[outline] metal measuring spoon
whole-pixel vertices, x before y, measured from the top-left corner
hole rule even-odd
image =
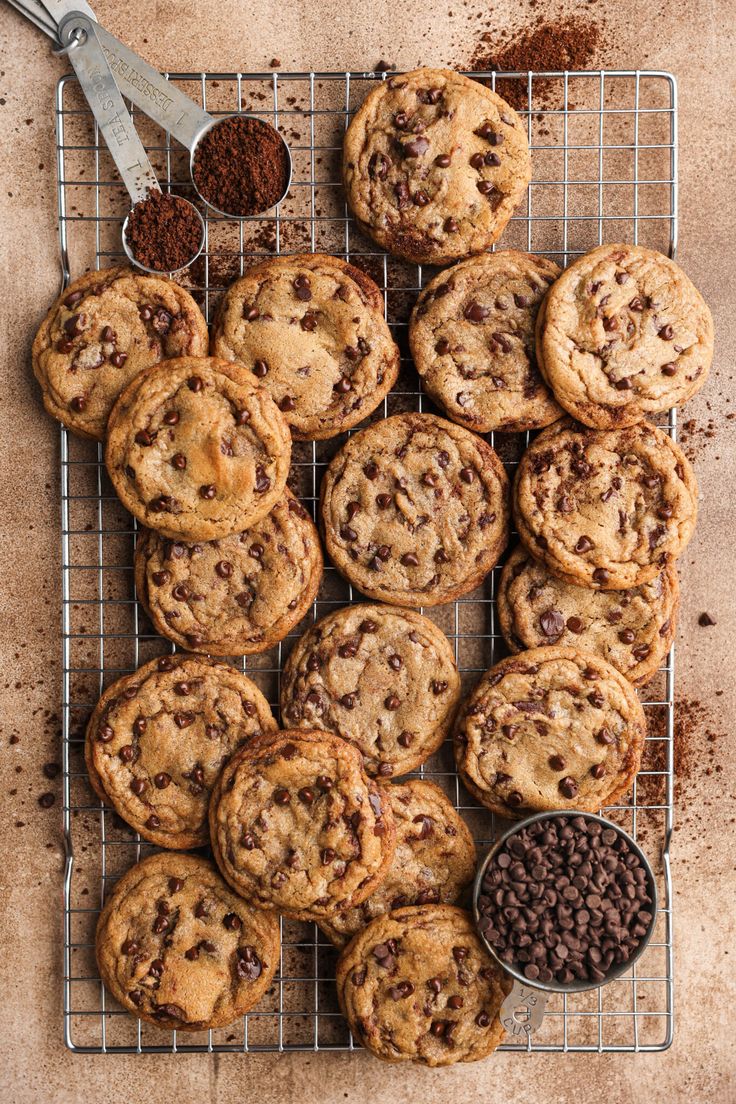
[[[57,40],[61,46],[57,53],[68,56],[106,144],[134,205],[146,199],[150,191],[161,191],[158,181],[111,70],[99,35],[100,27],[91,14],[71,9],[68,0],[46,0],[43,5],[27,0],[11,0],[12,4],[42,31]],[[161,273],[148,268],[135,258],[127,241],[128,215],[122,226],[122,246],[129,261],[144,271],[155,274]],[[201,254],[205,239],[205,227],[201,214],[188,200],[178,197],[195,212],[201,230],[198,250],[182,267],[190,265]],[[59,18],[52,33],[50,20],[54,20]]]
[[[652,937],[656,923],[658,903],[654,872],[648,859],[632,837],[612,821],[592,813],[563,810],[556,810],[537,814],[515,824],[496,841],[479,867],[474,884],[472,910],[479,936],[487,950],[502,970],[513,978],[513,987],[502,1004],[499,1014],[500,1021],[507,1032],[514,1036],[524,1035],[528,1038],[541,1026],[548,997],[551,993],[571,994],[597,989],[616,979],[629,970],[643,954]],[[589,981],[579,980],[569,983],[530,981],[517,965],[502,960],[492,945],[486,939],[479,926],[481,916],[478,906],[485,874],[507,841],[524,829],[536,823],[561,817],[569,818],[579,816],[599,823],[604,829],[609,828],[624,838],[631,850],[636,854],[647,877],[647,890],[651,900],[652,919],[647,932],[641,939],[635,953],[625,962],[610,969],[602,981]]]
[[[265,121],[247,113],[234,113],[215,118],[200,107],[151,65],[114,36],[95,20],[94,12],[84,0],[80,0],[73,6],[94,23],[96,38],[104,53],[106,62],[118,87],[130,101],[190,151],[190,174],[193,186],[199,198],[216,213],[231,218],[241,218],[238,214],[218,208],[200,192],[194,180],[193,171],[198,145],[208,132],[232,118],[253,118]],[[61,26],[62,12],[68,12],[73,0],[8,0],[11,4],[24,14],[42,30],[54,37],[49,25],[58,14],[58,26]],[[293,162],[288,145],[277,128],[271,127],[280,138],[288,167],[286,187],[274,206],[283,201],[291,185]]]

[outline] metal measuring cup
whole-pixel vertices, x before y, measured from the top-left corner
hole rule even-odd
[[[215,117],[204,110],[146,61],[114,36],[96,20],[93,12],[85,0],[79,0],[73,5],[79,10],[61,18],[57,12],[71,7],[72,0],[9,0],[10,4],[50,37],[59,39],[62,26],[67,27],[66,20],[85,20],[93,25],[95,38],[104,55],[104,64],[110,73],[119,95],[123,94],[145,114],[169,133],[190,152],[189,167],[191,182],[198,197],[217,214],[231,218],[242,218],[237,214],[219,209],[198,190],[193,173],[198,146],[208,132],[232,118],[253,118],[272,128],[281,141],[287,166],[287,180],[283,193],[274,206],[283,201],[291,186],[293,167],[291,152],[283,136],[278,129],[257,116],[241,112]],[[125,114],[130,117],[123,104]]]
[[[528,1038],[541,1026],[548,997],[553,993],[572,994],[598,989],[624,974],[638,961],[651,940],[656,922],[658,903],[654,871],[647,857],[630,835],[613,822],[599,815],[573,810],[556,810],[537,814],[515,823],[493,844],[478,870],[474,884],[472,910],[479,936],[487,950],[502,970],[513,978],[513,987],[502,1004],[499,1015],[502,1025],[509,1034],[516,1036],[524,1035]],[[503,961],[480,929],[481,916],[478,905],[486,872],[507,842],[522,830],[536,823],[563,817],[569,819],[580,816],[589,821],[599,822],[603,829],[612,829],[625,840],[631,850],[637,855],[646,874],[648,893],[651,899],[652,918],[646,934],[642,937],[634,954],[625,962],[611,968],[602,981],[577,980],[569,983],[531,981],[523,974],[519,965]]]

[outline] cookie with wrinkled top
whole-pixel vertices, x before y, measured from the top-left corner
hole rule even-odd
[[[496,452],[481,438],[441,418],[426,414],[408,413],[388,418],[355,434],[333,458],[324,477],[321,492],[321,520],[328,553],[342,574],[361,592],[371,598],[396,605],[431,606],[450,601],[479,585],[495,564],[508,539],[507,476]]]
[[[330,920],[320,922],[321,929],[336,946],[341,947],[377,916],[411,905],[455,904],[474,877],[476,862],[475,846],[469,830],[444,793],[433,783],[418,778],[383,787],[393,811],[397,835],[396,852],[387,876],[376,891],[361,905],[339,913]]]
[[[384,301],[380,289],[366,273],[340,259],[322,254],[304,254],[270,259],[250,269],[229,288],[221,302],[213,327],[211,349],[213,355],[244,364],[259,383],[270,393],[285,416],[295,440],[308,440],[330,438],[356,425],[379,405],[395,382],[399,371],[399,353],[384,318]]]
[[[645,685],[661,666],[674,640],[679,599],[679,588],[676,569],[670,563],[653,580],[627,590],[598,590],[573,585],[559,579],[519,545],[512,553],[503,567],[496,596],[496,607],[503,636],[512,652],[556,644],[574,647],[599,654],[637,686]]]
[[[525,452],[518,467],[512,495],[514,518],[523,545],[555,575],[571,584],[603,589],[629,589],[651,581],[680,555],[693,533],[697,515],[697,487],[692,467],[679,446],[664,432],[644,421],[618,430],[591,430],[567,417],[542,431]]]
[[[343,174],[348,203],[361,228],[386,250],[407,260],[427,264],[444,264],[487,249],[497,240],[525,193],[532,173],[525,125],[508,103],[484,85],[450,70],[425,68],[389,78],[373,89],[356,113],[345,134],[343,155]]]
[[[86,273],[67,287],[55,301],[35,336],[32,351],[32,368],[41,387],[45,410],[78,436],[103,441],[110,412],[120,393],[140,371],[166,358],[207,355],[208,343],[207,323],[191,295],[173,281],[161,276],[147,276],[123,266]]]
[[[150,529],[138,534],[135,552],[136,592],[158,632],[185,649],[217,655],[236,655],[263,652],[282,639],[304,618],[319,588],[323,571],[323,560],[317,530],[307,512],[288,491],[264,519],[242,532],[208,542],[173,541]]]
[[[96,934],[96,955],[101,978],[113,997],[132,1015],[161,1027],[185,1031],[199,1031],[226,1026],[253,1008],[270,986],[279,963],[280,937],[278,919],[255,908],[231,891],[210,861],[195,855],[163,852],[148,856],[126,872],[115,885],[99,917]]]
[[[430,396],[452,420],[476,432],[507,431],[519,432],[544,427],[563,415],[537,368],[535,348],[535,323],[540,304],[561,270],[552,261],[513,250],[505,250],[472,257],[438,274],[421,292],[410,318],[409,340],[416,367]]]
[[[264,518],[284,494],[291,456],[291,441],[288,426],[270,395],[256,384],[245,367],[214,358],[181,358],[156,365],[140,373],[119,397],[109,418],[105,457],[109,476],[124,506],[143,524],[173,539],[211,540],[244,530]]]
[[[365,900],[386,876],[395,852],[395,828],[390,805],[381,788],[366,776],[358,749],[331,733],[289,730],[254,738],[234,755],[221,773],[210,800],[210,834],[214,858],[229,885],[260,909],[275,909],[297,919],[326,919]]]
[[[485,949],[468,913],[450,905],[409,906],[376,918],[349,943],[338,960],[336,979],[339,1003],[353,1034],[374,1056],[391,1062],[410,1061],[433,1067],[478,1060],[489,1056],[502,1040],[503,1030],[498,1015],[502,1002],[511,989],[511,981]]]
[[[560,405],[578,420],[591,427],[610,428],[631,425],[648,414],[681,405],[704,385],[712,359],[714,341],[712,315],[699,292],[677,264],[655,250],[619,243],[599,247],[573,262],[552,288],[537,319],[537,354],[539,366]]]
[[[462,708],[455,727],[455,755],[459,775],[470,793],[497,815],[517,819],[548,810],[571,809],[595,812],[602,806],[614,804],[627,793],[640,766],[646,733],[646,720],[635,690],[623,675],[599,656],[572,648],[554,645],[525,651],[501,661],[485,673]]]
[[[280,706],[284,723],[297,728],[324,729],[354,743],[363,754],[367,774],[381,778],[400,775],[415,769],[439,748],[450,729],[460,694],[460,680],[450,642],[434,623],[415,611],[361,603],[339,609],[312,626],[295,645],[284,667],[281,680]]]
[[[151,843],[174,849],[201,847],[208,842],[207,810],[210,793],[221,768],[235,750],[251,738],[276,731],[277,726],[266,700],[252,681],[229,665],[199,656],[180,654],[159,657],[113,683],[103,694],[88,722],[85,743],[85,758],[91,783],[98,796],[112,804],[119,816]]]

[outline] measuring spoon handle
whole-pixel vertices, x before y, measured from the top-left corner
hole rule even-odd
[[[150,190],[159,190],[157,179],[108,64],[105,54],[97,36],[97,24],[86,16],[75,14],[60,26],[60,39],[65,46],[69,46],[68,56],[108,148],[134,204],[145,198]],[[78,28],[85,33],[85,40],[73,45],[73,35]]]
[[[212,117],[147,62],[98,24],[97,36],[109,65],[123,94],[147,115],[175,137],[182,144],[191,151],[199,133],[212,122]]]

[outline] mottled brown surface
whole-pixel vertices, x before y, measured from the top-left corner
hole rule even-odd
[[[119,1099],[157,1104],[184,1098],[208,1104],[302,1100],[306,1104],[337,1104],[347,1099],[405,1104],[441,1096],[449,1104],[502,1101],[568,1103],[729,1100],[734,1094],[734,838],[736,751],[729,733],[736,700],[731,667],[735,636],[732,567],[733,503],[726,490],[736,477],[733,419],[734,267],[728,244],[735,234],[731,173],[721,169],[733,160],[730,90],[733,86],[734,18],[731,0],[717,0],[706,8],[689,0],[676,10],[658,0],[647,0],[635,10],[621,5],[565,3],[552,10],[607,16],[608,28],[598,60],[609,66],[666,68],[678,75],[681,101],[681,221],[678,259],[712,307],[716,328],[715,367],[704,391],[687,406],[685,444],[695,462],[703,503],[696,533],[681,562],[683,601],[678,647],[680,707],[675,868],[677,1019],[674,1047],[666,1054],[587,1056],[497,1054],[487,1062],[440,1071],[385,1066],[359,1055],[76,1057],[64,1051],[61,1033],[61,884],[60,779],[49,782],[41,765],[59,758],[58,428],[45,415],[28,365],[31,339],[59,285],[55,223],[54,140],[50,109],[54,84],[65,63],[51,59],[44,39],[3,6],[0,18],[0,104],[4,294],[0,299],[3,340],[2,467],[6,525],[0,538],[3,588],[3,689],[2,780],[4,851],[0,880],[3,996],[0,1019],[6,1101],[21,1104],[42,1100],[62,1104]],[[275,54],[285,68],[371,66],[383,56],[406,68],[420,64],[461,64],[469,59],[483,30],[523,28],[533,10],[525,3],[451,5],[452,16],[413,0],[399,6],[387,2],[279,5],[268,1],[247,12],[239,0],[202,0],[193,16],[172,0],[161,0],[154,7],[97,0],[96,11],[111,30],[162,67],[264,68]],[[48,811],[38,808],[37,797],[55,791],[58,803]],[[717,626],[699,628],[698,616],[708,610]]]

